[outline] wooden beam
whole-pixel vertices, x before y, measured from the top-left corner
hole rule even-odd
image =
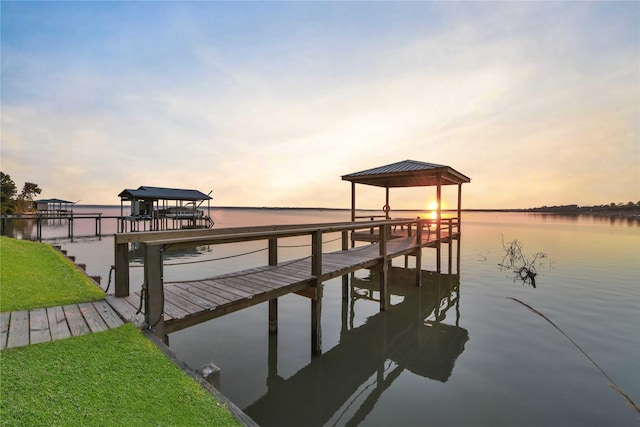
[[[142,245],[144,257],[144,286],[146,286],[145,305],[145,320],[150,330],[160,339],[164,340],[164,301],[163,274],[162,270],[163,266],[163,246],[151,245],[144,243]]]
[[[348,274],[347,276],[346,274],[342,276],[342,297],[343,301],[348,299],[349,291],[349,281]],[[344,251],[348,251],[348,231],[343,231],[342,234],[342,248],[340,248]]]
[[[312,254],[311,273],[315,278],[313,285],[316,289],[317,294],[316,298],[311,300],[311,347],[312,354],[317,355],[321,354],[322,350],[321,312],[322,310],[322,284],[321,280],[322,272],[322,231],[316,231],[312,233]]]
[[[436,228],[437,236],[436,256],[437,272],[440,273],[441,271],[441,197],[442,193],[441,180],[441,176],[438,172],[437,179],[437,215],[436,222],[437,220]]]
[[[129,247],[128,243],[117,243],[116,241],[114,249],[115,274],[114,278],[115,282],[115,297],[123,297],[128,296],[130,292],[129,261]]]
[[[458,184],[458,233],[460,233],[460,225],[462,222],[462,184]]]
[[[389,207],[390,206],[389,203],[390,199],[389,198],[389,187],[385,187],[385,207]],[[385,217],[387,220],[391,218],[390,217],[389,214],[390,210],[385,210]]]
[[[355,182],[351,182],[351,221],[354,222],[355,220],[356,198],[355,187],[356,183]]]
[[[270,266],[274,266],[277,265],[278,261],[278,255],[277,238],[270,238],[268,241],[268,253],[269,261],[268,261]]]
[[[314,300],[312,299],[317,299],[317,288],[313,286],[312,286],[294,292],[295,294]]]
[[[416,235],[415,265],[416,274],[415,281],[416,286],[421,286],[422,284],[421,264],[422,256],[422,241],[423,221],[420,219],[418,219]]]
[[[268,323],[269,333],[273,334],[277,333],[278,325],[278,302],[277,297],[273,299],[269,300],[269,316]],[[268,240],[268,255],[269,259],[268,261],[270,266],[275,266],[278,262],[278,257],[277,238],[272,238]]]
[[[389,226],[385,225],[381,225],[379,228],[380,241],[379,242],[379,247],[381,259],[379,282],[380,306],[380,311],[386,311],[389,307],[390,304],[388,290],[388,267],[389,261],[387,255],[387,241],[390,230]]]

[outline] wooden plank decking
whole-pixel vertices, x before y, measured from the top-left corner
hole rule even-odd
[[[315,289],[312,285],[316,279],[312,274],[312,256],[282,263],[276,265],[259,267],[201,280],[169,283],[164,283],[164,305],[163,316],[165,333],[170,333],[214,318],[295,292],[315,299]],[[322,274],[319,281],[324,281],[339,277],[354,271],[380,264],[382,258],[379,244],[376,243],[345,250],[322,254]],[[405,232],[387,241],[387,259],[414,253],[417,247],[415,236],[407,236]],[[138,294],[125,297],[107,296],[107,301],[126,319],[132,320],[140,306],[140,298]],[[424,233],[421,247],[434,245],[434,234]]]
[[[97,332],[117,327],[124,323],[113,308],[104,300],[46,308],[0,313],[0,349],[19,347]]]

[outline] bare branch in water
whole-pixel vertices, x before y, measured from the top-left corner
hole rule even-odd
[[[514,280],[516,279],[520,280],[525,284],[531,285],[534,289],[536,286],[536,282],[535,278],[538,274],[536,270],[536,264],[540,264],[539,260],[547,257],[547,254],[541,252],[535,253],[532,260],[528,260],[523,253],[522,246],[517,239],[507,243],[504,242],[504,236],[502,236],[502,242],[505,253],[502,262],[498,264],[503,270],[511,270],[514,274]]]
[[[563,335],[586,357],[605,377],[609,381],[609,385],[627,400],[627,404],[638,412],[640,413],[640,407],[626,394],[598,364],[570,337],[559,327],[544,314],[518,299],[511,297],[505,297],[522,305],[545,320]]]

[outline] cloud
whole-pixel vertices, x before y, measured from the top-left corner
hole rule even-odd
[[[3,52],[3,86],[9,95],[2,99],[2,169],[16,179],[38,182],[49,196],[95,203],[115,203],[120,190],[145,184],[214,190],[215,202],[222,205],[349,206],[349,185],[339,179],[344,174],[409,158],[447,164],[474,178],[464,191],[466,207],[523,207],[558,203],[596,203],[604,197],[636,198],[638,170],[638,38],[619,41],[619,14],[608,15],[608,27],[589,39],[608,49],[593,52],[584,40],[594,19],[591,8],[556,5],[472,6],[477,15],[454,5],[437,5],[433,30],[417,27],[365,38],[353,32],[351,40],[341,40],[318,26],[291,28],[300,38],[285,39],[286,28],[246,36],[236,48],[219,43],[199,17],[182,11],[167,26],[175,37],[162,37],[168,44],[136,59],[132,50],[146,47],[154,33],[133,35],[132,48],[123,43],[128,33],[117,27],[117,38],[96,47],[106,57],[56,55],[56,51],[31,53],[10,47]],[[401,192],[393,199],[396,207],[412,207],[425,192]],[[363,191],[362,206],[378,207],[381,195]],[[265,36],[261,50],[249,46],[258,34]]]

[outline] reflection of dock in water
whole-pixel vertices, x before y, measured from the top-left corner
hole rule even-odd
[[[286,380],[277,374],[277,335],[270,336],[268,391],[244,410],[248,415],[260,421],[262,425],[322,425],[331,420],[340,424],[357,425],[366,417],[385,390],[406,370],[416,375],[445,383],[451,376],[456,359],[462,352],[469,337],[467,330],[459,326],[459,276],[434,273],[423,271],[423,287],[414,286],[415,272],[393,267],[390,271],[390,292],[399,302],[391,306],[388,311],[378,313],[368,318],[363,325],[354,328],[353,323],[355,304],[362,299],[377,300],[377,279],[374,271],[369,279],[350,278],[350,298],[343,301],[343,314],[340,341],[335,347],[312,359],[312,362]],[[455,306],[455,325],[443,323],[448,311]],[[286,408],[275,410],[284,403]]]

